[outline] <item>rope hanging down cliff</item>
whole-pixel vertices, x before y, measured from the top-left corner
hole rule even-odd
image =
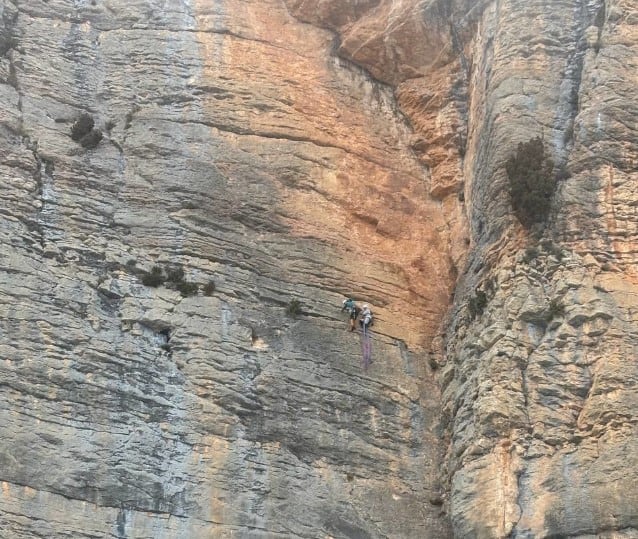
[[[362,365],[365,371],[372,362],[372,356],[371,358],[372,350],[372,344],[370,330],[364,326],[362,330]]]
[[[373,315],[368,305],[364,304],[361,309],[356,304],[352,298],[346,298],[342,303],[342,311],[346,310],[349,315],[349,323],[350,331],[354,331],[356,319],[358,319],[362,334],[361,340],[362,346],[362,365],[365,371],[372,362],[372,343],[370,327],[373,323]]]
[[[359,321],[362,331],[362,365],[365,371],[372,362],[372,346],[370,326],[373,324],[373,315],[368,305],[364,304],[362,308],[361,315]]]

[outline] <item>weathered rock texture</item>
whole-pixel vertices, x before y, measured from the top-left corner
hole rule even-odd
[[[636,75],[638,7],[631,1],[308,0],[210,1],[0,1],[0,132],[2,199],[0,386],[0,527],[6,537],[186,537],[430,538],[638,537],[636,241],[638,197]],[[541,135],[561,178],[548,227],[527,232],[511,214],[504,164],[519,142]],[[338,310],[343,293],[371,303],[376,315],[372,367],[361,369],[359,336],[348,333]],[[143,275],[154,265],[184,268],[186,280],[200,285],[196,296],[184,297],[172,286],[144,287]],[[82,110],[91,114],[105,138],[92,150],[70,139],[71,126]],[[293,297],[301,301],[301,314],[291,319],[284,311]],[[488,300],[482,309],[468,307],[482,292]]]
[[[638,110],[635,99],[638,13],[635,2],[424,2],[378,1],[356,19],[340,19],[323,9],[320,22],[341,32],[340,53],[368,69],[377,78],[396,86],[397,101],[415,129],[414,150],[432,170],[431,195],[443,198],[462,187],[472,246],[458,283],[454,304],[444,329],[441,350],[444,417],[451,437],[446,474],[449,479],[449,510],[456,537],[638,537],[637,430],[636,234]],[[503,166],[516,144],[541,135],[552,157],[561,181],[551,221],[541,240],[523,231],[512,216]],[[307,2],[289,2],[305,20],[317,19]],[[488,302],[482,313],[471,312],[470,302],[484,292]],[[454,215],[452,202],[446,203],[446,215]]]
[[[449,525],[441,514],[438,475],[443,451],[438,432],[438,392],[424,354],[447,306],[454,276],[447,253],[448,229],[439,207],[427,197],[427,173],[409,150],[409,128],[397,112],[392,94],[359,69],[332,57],[333,34],[296,21],[280,1],[229,2],[1,1],[1,68],[2,282],[0,497],[2,537],[181,537],[446,537]],[[359,334],[350,334],[340,309],[343,293],[371,303],[376,314],[372,368],[362,370]],[[143,286],[142,275],[154,265],[184,269],[186,280],[200,285],[197,296],[183,297],[175,289]],[[82,110],[91,114],[105,138],[92,150],[70,139],[72,124]],[[292,298],[301,301],[301,315],[290,319],[284,312]],[[211,296],[202,292],[209,280],[216,284]]]
[[[637,409],[635,234],[638,176],[635,171],[638,109],[631,89],[636,83],[636,4],[611,2],[553,3],[551,14],[541,2],[513,2],[510,7],[491,3],[477,28],[474,65],[469,93],[466,201],[470,201],[475,252],[463,281],[466,297],[458,301],[447,333],[444,401],[451,424],[452,442],[448,455],[451,514],[456,535],[494,537],[634,537],[638,534]],[[534,242],[520,233],[507,210],[503,164],[515,143],[536,135],[543,137],[557,165],[568,170],[559,186],[552,220],[545,234],[538,253],[521,249]],[[472,321],[463,318],[463,304],[477,286],[486,291],[489,302],[483,314]],[[564,314],[552,306],[564,305]]]

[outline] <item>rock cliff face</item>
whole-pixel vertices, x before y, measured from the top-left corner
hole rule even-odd
[[[369,70],[375,77],[394,86],[399,106],[407,114],[415,131],[413,149],[431,171],[430,195],[443,199],[445,216],[456,214],[447,194],[462,190],[471,241],[440,343],[443,420],[450,435],[445,474],[448,479],[448,507],[455,537],[638,537],[636,382],[636,214],[638,174],[636,170],[638,111],[635,98],[638,10],[634,2],[608,2],[376,2],[354,21],[291,0],[292,8],[306,20],[322,23],[341,32],[340,53]],[[504,164],[517,145],[536,135],[543,138],[561,180],[550,221],[540,237],[522,230],[510,211]],[[451,227],[453,246],[460,238],[459,229]],[[482,293],[486,305],[470,308]],[[452,248],[453,260],[464,259]]]
[[[638,537],[636,236],[638,203],[636,75],[638,7],[630,1],[356,0],[168,0],[0,0],[1,303],[0,374],[0,527],[5,538],[279,537],[340,538]],[[517,144],[541,135],[561,179],[547,227],[524,230],[511,211],[504,165]],[[346,293],[370,303],[375,313],[372,366],[363,369],[359,333],[349,333],[339,304]],[[80,113],[89,114],[103,139],[70,137]],[[152,267],[160,267],[166,283],[151,287]]]

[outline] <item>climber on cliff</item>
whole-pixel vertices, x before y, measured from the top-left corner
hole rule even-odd
[[[356,305],[355,301],[351,298],[346,298],[342,303],[342,307],[341,311],[347,311],[349,316],[350,332],[354,331],[355,327],[355,322],[358,316],[360,309]]]
[[[369,327],[373,325],[373,315],[368,305],[365,303],[362,307],[360,315],[359,323],[364,333],[367,331]]]

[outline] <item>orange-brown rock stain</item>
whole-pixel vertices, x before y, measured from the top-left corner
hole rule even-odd
[[[394,112],[391,94],[375,86],[365,76],[330,62],[333,37],[329,32],[305,25],[293,19],[277,1],[229,11],[233,35],[203,33],[199,36],[204,65],[199,83],[205,88],[223,84],[233,87],[233,95],[223,103],[210,97],[203,102],[212,117],[219,106],[230,107],[236,124],[232,129],[242,131],[242,135],[218,133],[227,142],[255,155],[255,161],[273,161],[277,146],[298,156],[302,163],[295,162],[282,175],[272,174],[271,181],[279,193],[277,211],[294,236],[322,241],[330,254],[326,264],[337,267],[343,278],[336,291],[370,303],[376,315],[377,331],[403,340],[412,348],[427,347],[439,329],[440,321],[449,304],[454,274],[449,253],[449,228],[439,204],[430,198],[430,177],[426,168],[414,157],[411,148],[411,131]],[[208,21],[206,2],[196,2],[199,21]],[[238,173],[230,163],[222,165],[229,176]]]

